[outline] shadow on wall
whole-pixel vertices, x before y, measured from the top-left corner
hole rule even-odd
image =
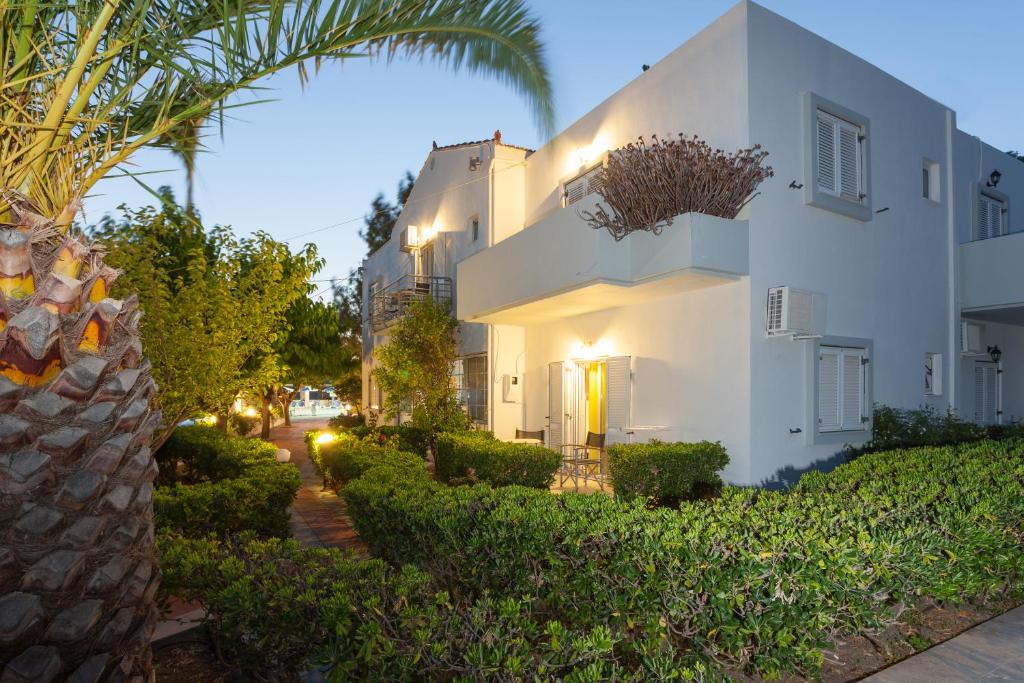
[[[804,468],[797,469],[791,465],[778,470],[771,477],[760,482],[759,487],[770,490],[784,490],[788,489],[797,483],[801,476],[812,471],[829,472],[841,465],[845,464],[852,459],[846,452],[840,451],[830,457],[815,461]]]

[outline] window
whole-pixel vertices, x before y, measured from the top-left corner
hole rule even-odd
[[[832,115],[820,108],[817,113],[817,182],[819,191],[851,201],[860,203],[865,195],[862,185],[862,164],[863,156],[861,150],[862,136],[860,126]]]
[[[463,357],[456,361],[453,379],[457,393],[459,404],[463,406],[473,422],[486,424],[488,420],[487,409],[488,401],[487,354]]]
[[[806,203],[863,221],[872,219],[869,176],[869,122],[867,118],[811,93],[805,93],[805,137],[804,146],[805,174],[804,191]]]
[[[474,242],[478,240],[479,234],[479,218],[475,216],[471,219],[471,238]]]
[[[1007,201],[1001,194],[987,191],[980,191],[976,200],[975,230],[975,238],[979,240],[1000,236],[1006,232]]]
[[[600,172],[603,168],[601,163],[582,174],[565,183],[563,192],[564,200],[564,205],[568,206],[581,200],[585,197],[600,190]]]
[[[940,168],[938,163],[926,158],[922,160],[922,197],[936,202],[940,202]]]
[[[818,431],[826,432],[865,430],[868,419],[866,400],[866,368],[868,361],[866,350],[862,348],[854,348],[821,346],[819,350],[818,399]]]
[[[930,352],[926,352],[924,358],[924,377],[925,395],[932,396],[937,396],[942,395],[942,377],[943,373],[942,362],[942,354]]]

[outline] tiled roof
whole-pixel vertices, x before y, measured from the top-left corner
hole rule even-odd
[[[433,151],[445,151],[469,146],[473,146],[491,142],[495,142],[503,146],[512,148],[522,150],[529,154],[533,153],[535,150],[525,147],[506,143],[501,140],[501,135],[500,131],[495,131],[495,136],[488,139],[462,142],[458,143],[440,146],[435,141],[433,144]]]

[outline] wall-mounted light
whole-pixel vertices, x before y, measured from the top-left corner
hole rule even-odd
[[[989,180],[986,184],[987,187],[997,187],[1000,181],[1002,175],[996,168],[990,173]]]
[[[1002,350],[996,345],[994,346],[988,346],[987,350],[991,358],[994,363],[999,363],[1002,355]]]

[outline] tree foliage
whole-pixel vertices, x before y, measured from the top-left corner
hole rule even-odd
[[[226,227],[203,228],[198,215],[177,205],[169,189],[163,188],[164,203],[160,208],[124,209],[121,220],[105,219],[94,231],[94,237],[110,251],[108,262],[123,272],[113,288],[115,297],[137,291],[144,314],[140,330],[159,388],[156,401],[164,413],[166,429],[163,439],[178,422],[208,412],[225,414],[238,393],[264,385],[281,373],[271,352],[286,330],[286,313],[294,301],[306,293],[308,279],[319,263],[312,244],[293,254],[286,245],[261,232],[240,240]]]
[[[383,412],[390,418],[396,418],[406,408],[411,409],[413,424],[433,434],[443,430],[465,426],[468,419],[460,408],[452,378],[458,351],[456,335],[459,323],[450,315],[447,307],[428,298],[413,303],[394,328],[387,343],[374,351],[379,365],[374,369],[373,374],[384,394]]]
[[[405,175],[399,181],[395,203],[388,202],[383,193],[378,193],[371,202],[370,212],[364,217],[365,227],[358,234],[366,241],[369,256],[375,252],[388,241],[399,216],[412,190],[415,179],[410,171],[406,171]]]

